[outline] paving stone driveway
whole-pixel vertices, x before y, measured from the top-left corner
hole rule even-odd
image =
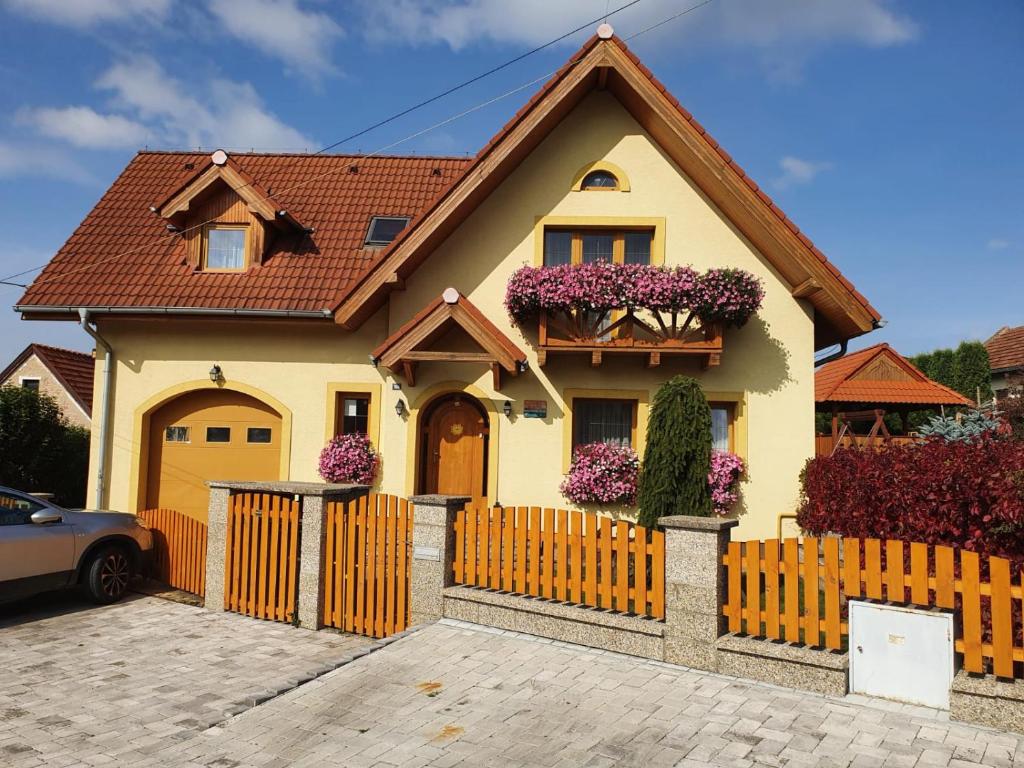
[[[134,596],[113,606],[94,607],[71,595],[55,595],[0,608],[0,767],[149,764],[152,752],[180,741],[237,711],[335,667],[371,644],[367,639],[327,632],[315,633],[231,614],[218,614],[157,598]]]
[[[430,625],[364,658],[154,755],[170,765],[283,767],[288,766],[380,766],[559,766],[785,766],[1024,766],[1024,737],[950,723],[935,711],[833,699],[555,643],[453,623]]]

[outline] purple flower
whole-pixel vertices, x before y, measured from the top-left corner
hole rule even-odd
[[[729,513],[738,499],[737,483],[745,468],[743,460],[737,455],[727,451],[714,450],[711,456],[711,470],[708,477],[711,494],[712,505],[715,513],[723,516]]]
[[[321,452],[319,459],[319,473],[327,482],[372,485],[376,477],[380,462],[380,456],[374,449],[368,437],[362,434],[353,433],[337,436],[332,439]]]
[[[575,449],[571,466],[560,487],[562,494],[572,502],[580,505],[590,503],[635,505],[639,467],[638,455],[630,447],[598,442],[579,446]]]

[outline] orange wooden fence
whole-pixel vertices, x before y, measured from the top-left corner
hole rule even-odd
[[[888,540],[829,537],[821,540],[813,538],[739,542],[731,542],[722,561],[727,569],[728,598],[723,610],[730,631],[839,650],[847,643],[848,626],[844,618],[847,599],[863,598],[955,610],[956,639],[955,648],[968,672],[991,672],[1002,677],[1022,676],[1015,662],[1024,662],[1021,619],[1024,608],[1024,573],[1012,575],[1010,561],[999,557],[987,557],[988,580],[982,580],[982,561],[977,553],[948,547]]]
[[[387,495],[372,494],[345,503],[332,502],[327,505],[325,550],[323,560],[325,591],[323,623],[342,630],[380,638],[402,631],[407,627],[409,619],[409,551],[411,547],[413,507],[407,500]]]
[[[294,616],[297,585],[299,526],[299,502],[287,495],[241,493],[230,496],[225,567],[225,609],[257,618],[291,622]]]
[[[150,529],[153,537],[152,574],[155,578],[173,587],[201,596],[205,596],[207,525],[202,522],[177,511],[168,509],[152,509],[143,511],[140,515]]]
[[[664,534],[627,522],[577,511],[519,507],[469,508],[457,514],[454,562],[454,582],[664,619]]]

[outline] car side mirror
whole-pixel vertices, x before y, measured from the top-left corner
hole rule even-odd
[[[48,509],[44,509],[33,512],[30,518],[33,524],[44,524],[61,522],[62,518],[61,514],[55,511]]]

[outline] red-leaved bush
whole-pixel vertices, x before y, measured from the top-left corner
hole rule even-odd
[[[797,519],[802,529],[817,535],[832,533],[851,537],[893,539],[947,545],[1011,559],[1019,569],[1024,563],[1024,442],[986,437],[970,442],[948,442],[933,439],[919,444],[892,446],[879,451],[840,448],[832,457],[822,456],[809,461],[802,476],[802,497]]]

